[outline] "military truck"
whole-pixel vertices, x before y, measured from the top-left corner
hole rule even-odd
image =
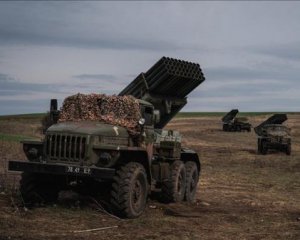
[[[239,112],[239,110],[237,109],[233,109],[225,115],[222,119],[223,125],[223,131],[236,132],[246,131],[249,132],[251,131],[251,124],[249,123],[247,118],[243,117],[236,117],[236,116]]]
[[[258,148],[258,153],[263,154],[267,154],[268,150],[270,149],[282,151],[289,155],[291,154],[291,144],[290,129],[286,126],[285,126],[281,124],[287,120],[287,115],[285,114],[275,114],[269,118],[256,127],[254,129],[256,133],[258,136],[258,142],[257,140]]]
[[[125,127],[96,121],[75,121],[59,122],[59,113],[56,100],[51,101],[50,119],[53,123],[45,132],[44,140],[37,141],[23,141],[23,149],[29,161],[9,161],[9,170],[23,172],[19,187],[26,205],[30,204],[38,199],[56,198],[62,185],[66,188],[81,184],[87,188],[97,182],[103,182],[109,184],[110,203],[114,212],[122,217],[135,218],[142,214],[146,206],[147,197],[153,189],[159,191],[164,202],[194,201],[201,168],[200,160],[196,152],[181,145],[181,137],[179,132],[163,129],[167,124],[184,106],[187,102],[187,95],[205,80],[199,64],[166,57],[162,57],[157,63],[146,72],[138,75],[118,96],[125,96],[130,95],[138,99],[141,117],[138,122],[141,132],[137,135],[131,135]],[[102,192],[102,188],[96,191]]]

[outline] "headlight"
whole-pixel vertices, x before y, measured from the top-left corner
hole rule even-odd
[[[28,154],[33,157],[37,157],[38,155],[38,149],[37,149],[33,147],[28,150]]]
[[[29,149],[25,151],[26,157],[27,157],[29,161],[38,161],[39,153],[38,149],[34,147],[30,147],[26,149]]]
[[[120,153],[117,151],[102,152],[102,150],[99,154],[99,156],[98,163],[96,165],[99,167],[112,167],[117,161],[119,157]]]

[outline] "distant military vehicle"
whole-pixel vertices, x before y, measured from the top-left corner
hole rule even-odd
[[[140,134],[132,136],[126,127],[95,121],[75,121],[57,122],[60,114],[55,100],[51,100],[50,120],[52,124],[45,132],[45,138],[40,141],[23,141],[24,151],[29,161],[9,161],[9,170],[24,172],[20,183],[20,190],[25,202],[29,204],[36,201],[36,196],[42,199],[57,196],[60,186],[67,188],[80,183],[86,186],[91,186],[95,182],[107,182],[110,186],[110,201],[116,213],[123,217],[132,218],[140,216],[145,209],[147,196],[153,188],[161,190],[161,196],[165,202],[194,201],[201,168],[200,160],[196,152],[181,146],[181,137],[178,132],[170,130],[162,130],[166,125],[187,103],[187,95],[205,80],[200,64],[164,57],[145,73],[139,75],[118,95],[123,96],[131,95],[138,100],[141,119],[137,121],[140,127]],[[90,108],[86,104],[84,108]],[[75,104],[69,106],[74,107]]]
[[[239,112],[239,110],[237,109],[233,109],[225,115],[222,119],[223,125],[223,131],[236,132],[246,131],[250,132],[251,130],[251,124],[249,123],[247,118],[243,117],[236,117],[236,116]]]
[[[285,152],[288,155],[292,154],[291,153],[291,144],[290,129],[286,126],[285,126],[281,124],[287,120],[287,115],[285,114],[275,114],[269,118],[256,127],[254,129],[256,133],[258,136],[258,142],[257,140],[258,148],[258,153],[262,154],[266,154],[267,153],[269,149],[273,149]]]

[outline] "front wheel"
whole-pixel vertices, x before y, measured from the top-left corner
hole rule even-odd
[[[42,175],[33,173],[25,172],[23,172],[21,176],[20,185],[20,190],[19,188],[25,206],[30,207],[42,205],[46,203],[55,201],[57,199],[59,188],[59,184],[58,180],[56,183],[53,179],[53,176]]]
[[[198,181],[199,181],[199,173],[198,168],[195,162],[189,161],[185,164],[186,170],[186,185],[185,196],[185,200],[188,202],[194,202],[196,194]]]
[[[286,147],[286,155],[291,155],[291,144],[288,144]]]
[[[123,217],[131,218],[135,218],[139,216],[144,212],[146,205],[147,198],[148,188],[147,176],[144,168],[141,164],[134,162],[130,162],[117,171],[112,185],[111,196],[111,202],[113,206],[119,215]]]
[[[262,143],[260,139],[258,139],[257,144],[257,150],[259,154],[262,154]]]
[[[267,143],[265,141],[261,141],[261,152],[263,155],[267,154],[268,148]]]

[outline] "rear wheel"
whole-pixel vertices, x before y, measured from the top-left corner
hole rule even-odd
[[[180,202],[184,199],[186,186],[186,171],[185,166],[182,161],[176,161],[169,167],[171,167],[171,171],[170,176],[168,180],[163,182],[162,185],[162,197],[164,202]]]
[[[186,185],[185,196],[185,200],[188,202],[193,202],[195,199],[197,189],[197,185],[199,180],[199,173],[198,168],[195,162],[189,161],[185,164],[186,172]]]
[[[117,171],[114,181],[112,185],[111,196],[111,202],[113,206],[119,215],[123,217],[132,218],[136,218],[142,214],[146,206],[148,187],[147,176],[144,168],[141,164],[134,162],[130,162]]]

